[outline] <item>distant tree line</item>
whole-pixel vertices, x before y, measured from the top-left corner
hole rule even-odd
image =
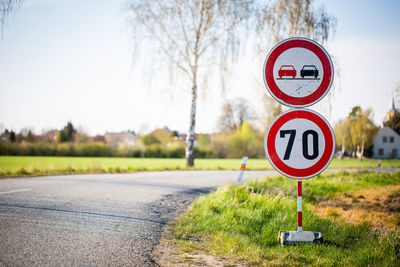
[[[0,135],[0,155],[53,156],[127,157],[166,158],[185,158],[185,146],[184,139],[180,139],[178,131],[167,131],[160,129],[139,137],[136,145],[115,145],[108,143],[103,136],[98,136],[90,137],[83,132],[76,129],[70,121],[66,126],[58,131],[48,131],[52,134],[34,135],[32,131],[24,129],[19,133],[5,129]],[[262,146],[262,137],[261,133],[257,135],[251,125],[245,120],[236,131],[224,132],[210,135],[206,134],[197,135],[196,146],[194,150],[196,158],[229,157],[234,157],[251,154],[256,157],[263,157]],[[262,148],[253,151],[255,136]]]
[[[138,158],[142,157],[151,158],[184,158],[185,153],[184,148],[168,148],[160,146],[151,146],[143,149],[132,147],[127,147],[123,148],[113,147],[107,144],[101,143],[50,143],[46,142],[32,143],[21,143],[23,144],[14,143],[0,142],[0,155],[25,156],[62,156],[85,157],[134,157]],[[195,152],[198,158],[203,158],[211,156],[212,154],[200,148],[196,148]]]
[[[0,155],[64,156],[118,157],[185,158],[185,142],[186,136],[166,128],[157,130],[141,136],[135,135],[136,141],[133,145],[117,143],[107,139],[107,135],[98,135],[91,137],[82,131],[75,128],[72,122],[68,122],[60,131],[54,130],[42,135],[35,135],[31,130],[23,129],[19,133],[6,129],[0,133]],[[244,156],[255,158],[265,158],[264,148],[265,122],[269,122],[282,111],[282,107],[266,97],[264,116],[258,117],[254,116],[255,112],[245,99],[240,99],[227,100],[222,108],[218,123],[218,132],[211,134],[196,134],[195,153],[196,158],[236,158]],[[340,120],[334,127],[338,157],[368,157],[372,156],[372,147],[378,128],[374,123],[372,109],[363,110],[360,106],[355,106],[345,119]],[[400,112],[396,109],[384,125],[400,134]],[[262,128],[255,126],[261,124]]]

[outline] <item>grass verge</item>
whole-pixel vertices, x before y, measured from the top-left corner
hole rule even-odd
[[[386,173],[362,172],[339,172],[339,173],[323,175],[305,182],[303,186],[305,193],[303,197],[303,230],[318,231],[323,233],[325,241],[323,245],[305,245],[282,247],[278,244],[277,237],[279,230],[295,230],[297,223],[297,204],[294,189],[297,181],[279,176],[265,179],[261,181],[253,181],[238,187],[231,185],[222,186],[217,191],[196,200],[185,214],[175,221],[167,237],[172,245],[177,256],[174,263],[188,263],[193,256],[197,254],[212,255],[218,258],[258,266],[270,265],[295,266],[299,265],[348,266],[398,266],[400,262],[400,223],[395,221],[393,227],[373,227],[368,219],[353,223],[333,212],[326,217],[319,215],[315,212],[317,203],[322,200],[331,200],[344,194],[350,194],[357,191],[384,187],[393,184],[400,184],[400,171],[390,174]],[[386,210],[387,214],[397,212]]]
[[[242,159],[196,159],[194,168],[187,168],[185,159],[155,158],[112,158],[90,157],[46,157],[24,156],[0,156],[0,176],[31,176],[55,174],[93,173],[121,173],[141,171],[187,170],[239,170]],[[252,159],[248,166],[249,169],[273,169],[266,159]]]
[[[194,168],[187,168],[185,159],[155,158],[112,158],[90,157],[50,157],[28,156],[0,156],[0,176],[32,176],[56,174],[95,173],[122,173],[140,171],[182,170],[192,169],[199,170],[239,170],[242,159],[196,159]],[[330,168],[376,168],[378,164],[378,160],[364,160],[346,159],[342,160],[334,159],[330,165]],[[247,164],[247,169],[254,170],[258,170],[273,169],[267,159],[250,159]],[[385,160],[381,163],[383,168],[400,168],[400,160]]]

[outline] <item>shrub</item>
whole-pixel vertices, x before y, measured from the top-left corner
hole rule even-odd
[[[198,148],[195,148],[194,154],[195,152],[195,158],[209,158],[213,157],[214,154],[213,151],[208,148],[202,147]]]
[[[112,156],[112,151],[110,146],[101,142],[97,142],[93,143],[85,144],[87,143],[81,143],[75,144],[75,152],[76,150],[75,156],[80,156],[101,157],[107,157]]]
[[[149,146],[155,144],[160,144],[160,140],[156,139],[158,138],[152,134],[149,134],[145,135],[141,137],[141,141],[147,146]]]
[[[134,149],[132,155],[132,157],[138,158],[142,157],[142,150],[140,149]]]
[[[176,147],[172,148],[168,148],[166,152],[167,152],[167,157],[170,158],[184,158],[185,154],[185,148],[183,147]]]
[[[166,149],[165,148],[161,148],[159,145],[153,144],[153,145],[146,147],[145,151],[144,152],[144,157],[151,158],[163,158],[167,157]]]
[[[227,137],[228,137],[228,134],[221,133],[219,134],[214,135],[213,143],[211,147],[213,152],[214,156],[218,158],[227,158],[230,152],[230,143]]]

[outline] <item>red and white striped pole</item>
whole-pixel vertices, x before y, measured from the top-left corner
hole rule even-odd
[[[297,209],[298,211],[298,232],[302,232],[302,181],[300,180],[297,181],[298,193]]]

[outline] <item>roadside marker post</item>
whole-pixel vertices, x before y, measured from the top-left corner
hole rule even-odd
[[[381,167],[382,161],[380,160],[379,159],[377,171],[379,173],[381,171]]]
[[[237,184],[240,184],[241,181],[243,176],[244,172],[245,171],[248,158],[249,157],[243,157],[242,159],[240,171],[237,181]]]
[[[282,174],[290,178],[297,179],[297,210],[298,226],[297,231],[279,231],[278,241],[283,245],[302,243],[319,243],[323,241],[322,232],[303,231],[302,200],[302,180],[313,177],[325,170],[331,161],[335,150],[335,139],[332,127],[326,119],[316,112],[305,108],[318,102],[327,94],[333,82],[334,74],[334,67],[329,55],[321,45],[314,41],[303,37],[295,37],[286,39],[280,42],[270,51],[265,60],[263,71],[264,83],[271,96],[281,104],[294,108],[278,115],[269,126],[265,136],[264,146],[267,158],[273,167]]]

